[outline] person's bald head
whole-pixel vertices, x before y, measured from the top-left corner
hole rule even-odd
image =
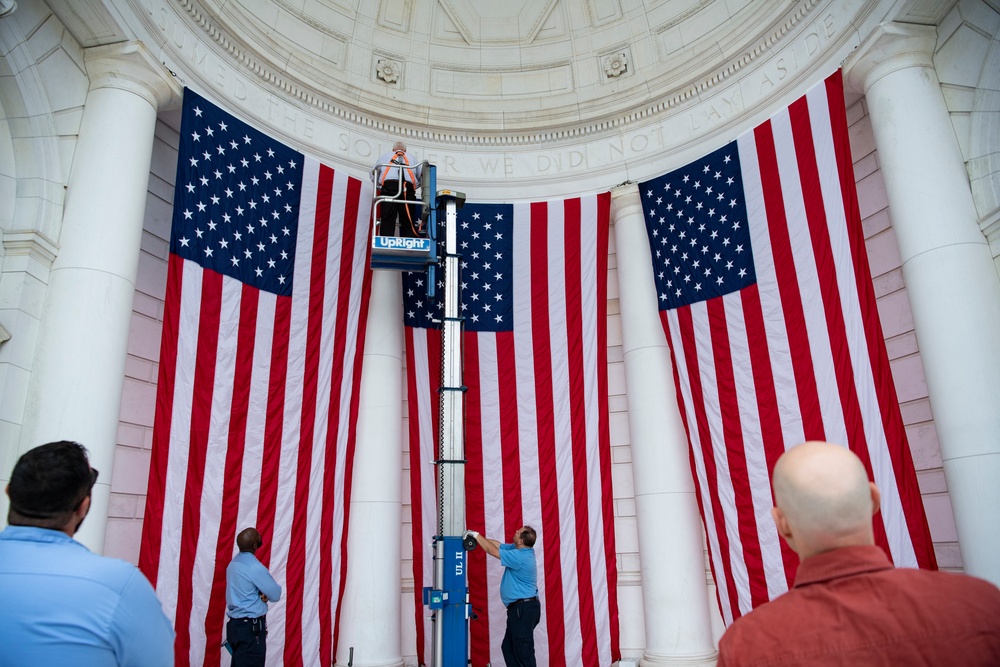
[[[406,146],[404,142],[400,141],[396,141],[393,146],[393,150],[396,151],[401,151],[405,152],[406,150]]]
[[[789,449],[781,456],[775,466],[772,479],[776,506],[772,512],[779,532],[801,558],[840,547],[873,544],[872,516],[879,508],[879,492],[869,480],[865,469],[859,458],[847,448],[823,442],[808,442]]]
[[[254,553],[262,544],[262,539],[258,531],[252,526],[241,531],[236,538],[237,545],[240,552],[247,552]]]

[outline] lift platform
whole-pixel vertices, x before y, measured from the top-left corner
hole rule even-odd
[[[430,264],[434,264],[438,261],[435,239],[431,237],[431,228],[430,219],[434,212],[432,202],[436,184],[435,168],[425,160],[420,166],[423,180],[420,199],[406,199],[406,189],[402,188],[394,195],[377,195],[372,201],[372,227],[370,268],[377,269],[411,271],[422,271]],[[421,226],[427,230],[428,237],[404,237],[380,235],[378,227],[382,206],[387,202],[415,207],[420,213],[419,218]],[[408,166],[392,163],[375,165],[374,169],[380,173],[386,170],[396,170],[399,183],[404,180],[403,170]]]

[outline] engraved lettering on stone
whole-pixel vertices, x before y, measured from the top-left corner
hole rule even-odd
[[[493,175],[497,174],[500,160],[497,158],[490,159],[480,158],[480,166],[483,173],[487,175]]]
[[[741,91],[737,88],[727,93],[724,93],[707,104],[703,105],[690,114],[691,129],[696,131],[704,127],[716,124],[735,115],[743,110],[743,103]]]
[[[820,52],[836,31],[832,15],[827,15],[812,25],[801,39],[782,52],[781,57],[776,60],[770,71],[763,69],[760,74],[760,83],[758,91],[761,95],[773,88],[790,74],[795,72],[808,62],[815,55]]]
[[[353,152],[360,157],[365,158],[371,157],[373,152],[371,144],[362,139],[356,139],[353,148]]]
[[[615,140],[609,141],[607,142],[608,152],[608,161],[613,162],[616,160],[623,159],[625,155],[624,148],[622,143],[623,139],[619,137]]]

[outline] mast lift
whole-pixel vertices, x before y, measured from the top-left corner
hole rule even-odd
[[[428,231],[428,238],[406,238],[377,235],[373,226],[370,264],[372,269],[414,271],[427,270],[427,298],[435,298],[437,269],[443,270],[444,312],[441,322],[441,385],[439,389],[439,428],[436,467],[438,508],[437,533],[434,538],[434,586],[422,589],[423,602],[433,613],[432,667],[463,667],[468,664],[468,625],[471,614],[468,591],[466,550],[476,546],[463,543],[465,520],[464,400],[466,388],[463,383],[462,348],[463,320],[460,309],[460,259],[457,242],[457,210],[465,203],[465,194],[450,190],[436,191],[436,166],[425,161],[422,165],[421,201],[405,200],[405,187],[393,196],[376,196],[373,201],[373,221],[378,221],[379,206],[386,201],[409,205],[418,203]],[[402,166],[393,164],[379,165],[375,169],[399,169],[399,180],[403,181]],[[438,217],[443,213],[443,239],[439,239]],[[438,250],[443,241],[443,254]]]

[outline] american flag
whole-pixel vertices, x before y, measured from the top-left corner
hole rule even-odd
[[[265,540],[257,555],[284,589],[282,601],[269,605],[268,664],[307,665],[330,664],[346,568],[346,536],[359,383],[370,282],[367,255],[371,186],[276,142],[187,89],[183,106],[149,482],[139,566],[153,584],[176,630],[177,665],[224,665],[225,570],[236,550],[234,537],[243,527],[256,526]]]
[[[559,201],[506,204],[466,204],[458,213],[463,333],[466,439],[466,520],[468,527],[502,542],[510,542],[514,531],[527,523],[539,533],[535,548],[543,619],[535,632],[538,664],[604,666],[620,658],[607,396],[606,311],[610,197],[608,193]],[[418,660],[429,662],[432,632],[420,590],[433,584],[431,543],[437,527],[433,460],[437,458],[437,390],[440,384],[440,332],[433,320],[441,318],[440,304],[427,299],[423,274],[407,274],[404,284],[404,300],[412,507],[414,579]],[[505,610],[499,598],[500,562],[478,549],[470,554],[468,573],[471,605],[478,618],[470,622],[472,665],[502,664],[500,645],[506,626]]]
[[[678,402],[691,447],[691,463],[708,538],[711,565],[718,587],[719,602],[726,624],[788,589],[799,561],[777,534],[769,513],[773,504],[769,479],[776,459],[785,449],[806,440],[823,439],[851,447],[882,491],[882,510],[875,518],[876,540],[898,566],[936,568],[935,559],[881,331],[858,208],[848,135],[841,73],[837,72],[766,122],[705,157],[640,185],[662,323],[671,350]]]

